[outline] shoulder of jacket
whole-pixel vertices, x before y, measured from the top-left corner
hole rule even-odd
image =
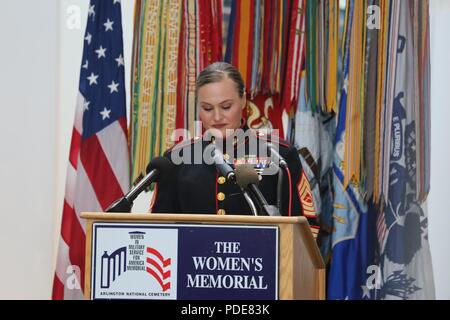
[[[165,154],[172,153],[170,152],[176,151],[195,144],[202,141],[202,137],[200,136],[195,136],[195,137],[189,140],[184,140],[177,143],[170,148],[166,150]]]
[[[276,144],[280,147],[284,147],[289,149],[293,147],[289,142],[277,136],[263,132],[255,130],[253,130],[253,132],[256,136],[257,138],[262,140],[268,143],[272,143]]]

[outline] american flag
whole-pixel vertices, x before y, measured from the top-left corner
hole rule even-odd
[[[85,255],[85,222],[79,217],[82,211],[104,211],[112,202],[126,193],[129,188],[129,152],[127,142],[126,102],[125,89],[122,29],[120,0],[91,0],[88,13],[88,19],[84,41],[84,46],[74,126],[72,136],[69,159],[59,247],[53,287],[53,299],[83,299]]]

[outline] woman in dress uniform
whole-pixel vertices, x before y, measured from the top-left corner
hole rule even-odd
[[[204,134],[189,141],[179,143],[163,154],[175,165],[171,175],[162,179],[157,184],[151,206],[151,213],[229,214],[248,215],[252,214],[251,208],[247,202],[240,187],[220,173],[215,164],[205,158],[210,147],[219,148],[225,159],[233,168],[241,164],[251,164],[259,174],[259,188],[269,205],[277,205],[282,216],[306,215],[311,225],[316,225],[316,216],[306,177],[303,173],[301,163],[296,149],[285,141],[260,132],[255,132],[246,126],[243,114],[246,106],[246,95],[242,76],[234,66],[223,62],[217,62],[206,67],[199,75],[196,82],[196,99]],[[274,148],[287,164],[282,170],[281,189],[278,185],[280,175],[278,170],[269,170],[274,158],[268,155],[270,147]]]

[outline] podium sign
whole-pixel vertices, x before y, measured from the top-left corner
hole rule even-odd
[[[205,300],[210,299],[248,299],[271,300],[278,299],[279,230],[278,226],[262,225],[255,226],[247,225],[206,224],[202,225],[188,224],[160,224],[96,222],[92,224],[91,299],[174,299],[178,300],[191,299]]]

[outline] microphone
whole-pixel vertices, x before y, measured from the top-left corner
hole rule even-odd
[[[236,180],[238,185],[244,190],[249,190],[253,196],[261,210],[265,215],[274,216],[280,216],[278,208],[272,205],[269,205],[261,192],[258,187],[259,181],[259,177],[257,173],[251,165],[247,164],[243,164],[236,167]]]
[[[277,163],[279,163],[280,167],[285,168],[285,170],[288,166],[287,162],[285,160],[274,148],[272,143],[269,143],[267,144],[270,150],[270,154],[272,162]]]
[[[273,146],[273,144],[269,142],[267,145],[270,151],[270,157],[273,164],[275,165],[278,163],[278,173],[277,194],[277,206],[278,210],[281,210],[282,189],[283,181],[283,169],[288,170],[288,165],[286,161],[277,151]]]
[[[130,212],[133,205],[133,202],[139,194],[147,188],[150,184],[159,180],[162,176],[162,175],[170,173],[173,168],[173,164],[168,158],[164,157],[155,157],[148,165],[146,169],[146,176],[137,183],[124,197],[120,198],[112,203],[106,210],[106,212]]]
[[[212,156],[214,163],[216,167],[219,171],[226,179],[232,181],[234,184],[236,181],[235,173],[234,171],[230,165],[224,158],[224,156],[222,152],[217,148],[213,145]]]
[[[212,148],[211,156],[214,163],[216,167],[221,174],[223,176],[227,179],[233,183],[236,183],[236,175],[230,164],[225,160],[222,152],[217,148],[216,148],[215,144],[210,144],[208,147]],[[258,215],[256,207],[253,201],[247,191],[241,187],[241,190],[254,216]]]

